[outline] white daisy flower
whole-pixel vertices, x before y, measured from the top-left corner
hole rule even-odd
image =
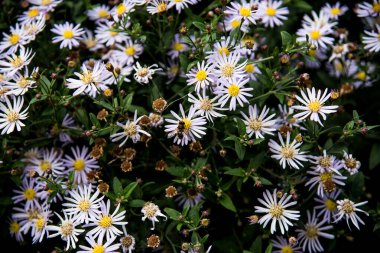
[[[140,125],[138,124],[140,120],[143,116],[138,117],[137,119],[137,110],[135,110],[134,116],[133,120],[128,119],[126,123],[124,124],[119,123],[121,122],[117,122],[117,125],[123,129],[123,131],[118,133],[112,134],[110,137],[112,142],[116,142],[124,138],[123,142],[118,147],[122,147],[130,137],[134,144],[135,143],[140,140],[141,134],[145,135],[149,137],[151,136],[149,133],[142,129]]]
[[[62,158],[62,152],[56,150],[52,148],[50,149],[45,149],[40,152],[40,156],[39,157],[35,157],[30,159],[30,164],[26,166],[26,171],[30,172],[31,171],[37,172],[39,176],[45,176],[45,177],[51,174],[53,177],[57,177],[62,176],[67,174],[66,170],[61,160]]]
[[[328,49],[328,45],[329,46],[333,45],[334,40],[335,39],[329,36],[333,33],[332,27],[336,24],[335,22],[322,24],[320,20],[319,22],[315,22],[311,24],[308,24],[304,23],[302,28],[297,31],[296,33],[297,37],[297,41],[306,41],[308,35],[309,41],[310,43],[318,48]]]
[[[54,29],[51,29],[52,32],[58,35],[58,36],[53,37],[52,43],[56,43],[61,42],[60,47],[61,48],[67,47],[72,50],[72,47],[77,47],[79,46],[80,36],[85,32],[83,28],[82,27],[81,29],[79,24],[75,26],[72,23],[66,22],[63,24],[55,24],[53,28]]]
[[[281,1],[269,0],[265,0],[267,1],[262,1],[259,5],[258,9],[257,14],[261,19],[261,21],[264,25],[266,27],[272,27],[279,26],[283,25],[283,21],[286,21],[287,19],[286,15],[288,15],[289,11],[287,7],[279,7],[281,6],[283,2]]]
[[[47,224],[53,221],[49,218],[52,216],[52,213],[49,205],[43,205],[41,211],[36,217],[33,221],[32,229],[31,233],[33,244],[37,242],[41,243],[46,235],[46,238],[48,235]]]
[[[136,0],[130,1],[132,0],[123,0],[122,2],[117,5],[111,10],[111,14],[114,20],[117,22],[121,21],[122,19],[130,13],[136,10],[134,9],[135,5],[139,5]],[[144,0],[142,4],[145,4],[145,0]]]
[[[218,55],[223,55],[227,56],[231,53],[235,51],[235,49],[234,45],[236,44],[234,39],[229,36],[226,37],[222,36],[219,41],[215,42],[213,46],[213,51],[209,51],[205,53],[209,55],[205,58],[207,59],[209,63],[215,64],[215,60],[214,57]]]
[[[85,238],[88,243],[91,247],[80,245],[79,246],[81,250],[78,250],[77,253],[119,253],[120,251],[120,243],[114,243],[117,237],[115,236],[106,241],[103,245],[103,239],[99,237],[98,238],[95,242],[95,239],[90,235]]]
[[[12,77],[15,73],[23,68],[28,65],[31,61],[35,54],[36,53],[33,53],[31,49],[27,49],[23,47],[20,47],[19,52],[18,54],[14,53],[5,57],[4,59],[0,59],[0,73],[5,73],[10,77]]]
[[[113,237],[121,235],[122,231],[117,228],[116,225],[120,226],[125,225],[129,222],[122,221],[125,219],[125,215],[126,211],[118,212],[120,207],[120,202],[116,207],[112,215],[110,212],[110,200],[108,199],[106,204],[103,200],[100,203],[100,213],[96,214],[92,217],[90,217],[90,222],[84,226],[91,227],[96,226],[92,230],[88,231],[87,236],[90,235],[95,239],[99,237],[102,242],[105,236],[107,241],[112,239]]]
[[[55,7],[63,1],[61,0],[26,0],[30,3],[37,6],[38,7],[45,12],[53,12]]]
[[[296,244],[292,244],[288,242],[290,241],[288,240],[282,236],[276,236],[276,237],[275,241],[274,239],[271,240],[273,247],[273,253],[304,253],[300,250],[302,249]]]
[[[17,72],[9,81],[5,81],[4,83],[6,88],[10,90],[6,93],[8,94],[17,96],[24,95],[29,89],[30,88],[35,88],[35,83],[37,82],[31,78],[33,77],[29,76],[29,72],[27,67],[25,67],[24,74],[20,73],[22,72]]]
[[[81,223],[88,223],[92,217],[95,217],[102,212],[99,210],[100,206],[99,202],[103,199],[103,197],[98,190],[92,195],[93,188],[91,184],[89,185],[80,185],[75,189],[69,191],[68,194],[70,194],[64,199],[68,202],[62,204],[62,206],[67,208],[62,210],[69,215],[73,215],[73,217]]]
[[[329,172],[319,172],[314,169],[307,171],[307,175],[308,174],[312,176],[306,183],[305,186],[309,186],[310,184],[309,190],[313,189],[316,185],[317,187],[317,195],[323,197],[325,193],[331,193],[337,190],[337,185],[341,186],[345,186],[344,180],[348,179],[347,178],[347,177],[335,174],[333,171]]]
[[[129,37],[128,35],[122,32],[115,31],[113,27],[114,22],[108,21],[103,23],[99,23],[95,31],[95,36],[99,43],[105,44],[106,46],[110,46],[115,44],[116,43],[121,43],[128,39]]]
[[[60,219],[59,225],[48,225],[46,228],[49,233],[48,238],[52,238],[55,237],[60,236],[62,240],[67,242],[65,250],[68,251],[71,246],[74,250],[76,248],[76,244],[78,241],[78,236],[84,232],[85,231],[84,229],[80,229],[78,228],[81,223],[77,220],[73,219],[73,215],[67,215],[64,211],[64,218],[62,218],[59,214],[55,212],[56,216]]]
[[[241,107],[244,107],[244,103],[249,103],[248,99],[245,97],[252,97],[253,95],[249,92],[253,90],[254,89],[250,87],[248,88],[244,88],[244,85],[248,83],[250,79],[241,77],[240,79],[234,78],[230,82],[225,79],[221,79],[221,86],[218,86],[215,90],[215,94],[220,95],[219,102],[222,108],[229,101],[230,101],[229,106],[229,110],[232,111],[236,110],[236,106],[238,102]]]
[[[206,118],[202,116],[198,116],[196,113],[196,108],[192,105],[189,109],[187,117],[181,103],[179,106],[180,107],[181,117],[173,111],[171,111],[172,116],[176,119],[164,119],[168,123],[165,127],[165,132],[167,132],[169,138],[174,137],[173,142],[177,144],[182,146],[187,145],[190,141],[194,141],[199,138],[206,134],[206,127],[203,126],[207,124]]]
[[[323,155],[321,156],[310,156],[310,162],[314,164],[316,164],[310,168],[312,168],[318,172],[329,172],[333,171],[335,173],[339,175],[341,175],[342,174],[338,171],[343,167],[343,165],[336,157],[331,155],[327,155],[327,154],[326,150],[323,150]]]
[[[34,221],[38,216],[41,212],[43,208],[40,204],[38,204],[33,208],[25,209],[25,205],[21,207],[13,207],[12,212],[12,219],[16,220],[18,222],[19,228],[20,233],[24,234],[24,235],[29,233],[29,231],[32,227],[34,225]],[[44,201],[43,206],[49,205],[45,202]]]
[[[106,82],[111,74],[106,69],[104,63],[100,61],[96,61],[96,62],[92,70],[88,70],[84,62],[81,68],[83,73],[75,72],[74,73],[80,80],[72,78],[67,79],[67,87],[70,89],[76,89],[72,96],[82,95],[84,93],[89,95],[95,98],[99,92],[108,89],[108,84]]]
[[[1,135],[8,134],[12,132],[16,129],[18,131],[20,131],[22,126],[23,127],[26,125],[20,120],[24,120],[26,119],[28,115],[27,108],[25,110],[21,111],[23,106],[24,100],[25,99],[21,96],[22,97],[12,97],[13,106],[11,103],[8,97],[3,98],[5,103],[4,103],[0,101],[0,129],[2,129]]]
[[[294,111],[292,107],[288,107],[288,106],[284,104],[284,105],[279,104],[278,106],[280,113],[279,121],[279,125],[283,125],[288,126],[291,128],[297,128],[301,130],[305,130],[305,128],[299,125],[301,121],[293,117],[293,115]]]
[[[98,39],[94,37],[94,35],[92,31],[87,29],[85,29],[85,33],[83,33],[80,39],[80,41],[86,48],[92,52],[96,52],[96,51],[104,48],[103,44],[99,43]]]
[[[18,23],[13,27],[12,25],[10,28],[10,34],[3,33],[3,38],[1,42],[0,43],[0,51],[2,55],[0,58],[2,58],[6,55],[8,55],[16,52],[17,50],[30,42],[31,36],[28,35],[26,30],[24,26],[23,26]]]
[[[364,17],[362,18],[369,17],[378,17],[380,13],[380,0],[373,0],[372,3],[367,2],[363,2],[359,3],[355,11],[356,12],[358,17]]]
[[[8,222],[9,226],[9,230],[10,236],[16,240],[18,242],[23,242],[24,240],[23,233],[21,231],[21,227],[20,222],[14,219],[10,219]]]
[[[339,200],[338,199],[337,204],[338,212],[334,218],[335,218],[335,222],[337,222],[344,218],[346,221],[350,229],[350,226],[349,221],[351,221],[357,229],[361,229],[359,227],[359,223],[363,224],[364,226],[364,221],[358,216],[357,212],[362,212],[368,216],[369,214],[366,212],[356,207],[358,207],[367,204],[368,201],[361,202],[356,204],[352,201],[346,198],[347,199]]]
[[[192,5],[197,3],[197,0],[172,0],[174,1],[170,1],[167,7],[169,9],[175,6],[175,8],[180,15],[181,11],[181,10],[189,7],[189,5]]]
[[[326,13],[330,19],[337,20],[340,16],[344,15],[344,13],[348,11],[348,7],[344,5],[342,7],[340,3],[341,2],[337,2],[333,5],[330,5],[330,3],[326,3],[324,7],[322,7],[322,11]]]
[[[151,202],[146,202],[141,210],[141,212],[145,215],[142,217],[142,221],[145,221],[147,218],[152,222],[152,226],[151,230],[154,230],[155,228],[155,222],[159,222],[160,221],[156,218],[159,216],[164,217],[164,221],[165,220],[168,218],[163,214],[162,213],[157,205]]]
[[[36,20],[26,24],[24,24],[24,28],[26,32],[27,36],[29,36],[29,39],[30,41],[35,40],[37,34],[43,31],[45,27],[46,21],[45,23],[45,19],[39,19],[37,20]]]
[[[33,6],[28,9],[29,10],[24,11],[22,15],[19,16],[18,21],[22,24],[28,24],[28,23],[42,19],[45,19],[44,15],[47,14],[43,11],[41,11],[41,9],[35,6]]]
[[[204,61],[200,62],[197,62],[197,66],[192,68],[190,72],[185,75],[188,77],[187,81],[187,85],[195,85],[195,91],[199,93],[201,89],[205,89],[210,86],[213,82],[214,81],[213,68],[211,63],[207,63]]]
[[[376,24],[375,27],[376,27],[376,31],[372,30],[373,31],[364,31],[364,33],[368,36],[363,36],[363,39],[364,49],[368,50],[371,52],[375,53],[380,51],[380,25]]]
[[[291,107],[296,110],[301,110],[302,112],[295,114],[294,117],[302,120],[310,116],[310,119],[317,122],[322,126],[323,125],[319,117],[319,113],[322,116],[323,120],[326,120],[326,114],[336,113],[338,107],[337,105],[325,106],[324,107],[324,103],[330,98],[330,94],[326,88],[322,95],[320,90],[316,91],[314,87],[311,89],[307,87],[307,94],[302,90],[301,92],[302,98],[296,94],[296,99],[304,105],[296,105]]]
[[[169,52],[167,53],[168,55],[172,60],[178,58],[180,54],[184,52],[189,50],[188,46],[185,43],[181,38],[179,34],[175,34],[172,43],[171,43]]]
[[[226,14],[232,15],[233,17],[243,21],[247,20],[252,23],[256,24],[255,18],[256,20],[258,18],[257,11],[253,9],[254,5],[253,1],[250,1],[242,0],[241,3],[231,2],[230,3],[231,6],[227,6],[227,9],[223,12]]]
[[[87,176],[90,172],[99,168],[99,166],[98,162],[94,159],[90,157],[90,153],[87,147],[82,147],[81,149],[77,146],[76,148],[72,147],[71,150],[74,157],[73,157],[66,155],[64,159],[62,160],[64,164],[68,169],[67,174],[74,170],[74,183],[79,184],[88,184]]]
[[[221,79],[225,79],[231,82],[234,78],[236,79],[245,77],[245,68],[247,60],[243,61],[242,63],[238,63],[241,59],[240,53],[236,52],[231,52],[228,56],[223,53],[222,55],[219,54],[215,54],[213,58],[210,58],[214,64],[214,73],[217,77]]]
[[[116,59],[123,64],[125,64],[130,65],[134,63],[135,59],[138,59],[141,54],[143,53],[144,49],[144,48],[141,44],[135,43],[131,40],[133,39],[128,38],[128,39],[124,41],[124,45],[117,44],[116,46],[117,50],[114,50],[113,54]]]
[[[271,119],[276,116],[274,115],[276,114],[272,114],[267,117],[269,110],[265,105],[260,113],[257,108],[257,104],[253,105],[255,106],[249,105],[249,116],[248,116],[242,112],[241,113],[244,119],[243,122],[245,123],[246,127],[246,132],[248,135],[250,139],[254,133],[255,134],[255,138],[264,138],[264,134],[274,135],[273,134],[273,132],[277,130],[274,127],[276,123],[276,119],[272,120]]]
[[[148,3],[147,10],[150,14],[157,14],[165,12],[169,9],[168,4],[168,0],[153,0]]]
[[[348,154],[345,150],[344,152],[344,156],[341,162],[344,168],[345,169],[352,175],[356,174],[361,166],[361,162],[354,158],[352,154]]]
[[[339,189],[331,193],[326,193],[323,197],[319,196],[313,199],[320,205],[316,205],[313,209],[317,211],[317,217],[323,216],[322,219],[328,223],[330,223],[332,218],[333,217],[337,214],[338,210],[336,201],[342,191]]]
[[[226,15],[224,21],[223,20],[225,27],[226,31],[230,31],[240,28],[241,31],[247,33],[249,32],[249,24],[250,24],[248,20],[243,20],[236,16],[232,15]]]
[[[276,231],[276,227],[277,221],[280,228],[282,235],[288,230],[290,226],[294,226],[290,220],[297,221],[300,216],[299,214],[300,212],[296,210],[287,210],[285,209],[298,203],[296,201],[290,202],[292,195],[288,196],[286,192],[278,201],[277,189],[275,189],[272,195],[268,189],[263,194],[264,200],[260,198],[257,200],[265,207],[258,206],[254,206],[256,213],[264,213],[265,215],[260,218],[258,222],[265,228],[271,220],[271,227],[270,231],[272,234]]]
[[[199,115],[204,116],[205,116],[207,120],[213,122],[213,118],[221,117],[226,116],[216,111],[224,110],[226,109],[219,107],[219,102],[214,102],[219,99],[219,96],[215,96],[215,97],[210,99],[206,94],[206,90],[204,88],[201,95],[198,91],[197,96],[198,97],[196,97],[190,93],[188,95],[188,101],[193,104]]]
[[[338,44],[334,45],[332,50],[331,55],[328,61],[330,62],[336,59],[345,60],[345,57],[349,51],[349,44],[347,43],[345,44]]]
[[[177,204],[183,208],[188,207],[192,208],[193,207],[199,203],[204,199],[204,196],[195,188],[188,188],[186,191],[182,191],[181,188],[178,188],[178,191],[181,192],[177,195],[176,196],[175,201],[179,203]]]
[[[309,253],[324,252],[324,250],[319,240],[320,238],[335,239],[334,235],[328,233],[325,231],[333,229],[333,225],[325,225],[326,220],[318,221],[314,210],[311,216],[309,209],[307,215],[308,220],[303,229],[295,229],[298,234],[297,239],[304,252],[308,250]]]
[[[284,170],[287,165],[292,168],[299,169],[304,166],[301,161],[305,162],[308,161],[307,156],[304,151],[300,151],[301,142],[297,142],[295,138],[290,144],[290,132],[287,132],[286,141],[285,143],[280,133],[278,133],[278,137],[280,141],[280,145],[272,139],[268,143],[270,151],[274,153],[271,157],[278,160]]]
[[[12,190],[15,194],[12,198],[13,203],[16,204],[22,202],[20,203],[25,203],[24,208],[26,210],[33,209],[38,206],[39,206],[39,199],[41,195],[41,193],[37,188],[37,183],[36,179],[29,177],[30,178],[26,177],[22,180],[20,187],[19,185],[19,190]]]
[[[126,77],[130,76],[133,70],[133,67],[132,67],[125,62],[120,62],[120,61],[115,59],[111,59],[108,63],[112,65],[114,70],[114,73],[108,77],[110,78],[104,82],[112,84],[117,84],[120,79],[123,79],[123,82],[130,82],[132,81],[128,78]],[[120,70],[120,73],[118,75],[115,71],[116,69]]]
[[[90,20],[92,20],[98,22],[106,21],[108,16],[111,15],[111,11],[109,6],[103,4],[98,6],[97,6],[87,11],[86,13]]]
[[[160,68],[156,68],[159,66],[156,64],[154,64],[148,67],[147,65],[141,66],[139,62],[136,62],[133,68],[136,71],[134,75],[134,78],[138,83],[143,84],[148,84],[151,79],[153,78],[153,74],[158,71],[162,71],[162,69]]]
[[[123,231],[123,235],[120,240],[121,248],[122,246],[123,253],[132,253],[132,252],[135,248],[136,241],[134,237],[131,235],[127,233],[125,225],[122,226]]]

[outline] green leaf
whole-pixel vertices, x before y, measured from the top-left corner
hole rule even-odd
[[[111,111],[114,111],[114,109],[112,105],[106,102],[102,101],[94,101],[94,103],[99,105],[102,106],[102,107],[107,109]]]
[[[235,205],[233,203],[232,199],[225,193],[224,192],[222,196],[219,201],[221,205],[225,207],[225,208],[234,212],[237,212]]]
[[[379,166],[380,160],[380,144],[378,143],[377,143],[372,146],[369,159],[369,169],[374,169],[378,164]]]
[[[126,110],[128,110],[132,103],[132,101],[134,93],[133,92],[129,94],[124,98],[123,102],[122,106],[123,104],[123,109]]]
[[[261,177],[260,176],[260,180],[263,185],[273,185],[272,182],[265,178]]]
[[[252,244],[250,250],[255,253],[261,253],[262,251],[262,240],[261,236],[258,236]]]
[[[374,232],[379,229],[380,229],[380,222],[378,223],[374,226],[373,231]]]
[[[302,12],[307,12],[313,9],[313,7],[309,4],[306,2],[302,0],[299,0],[295,1],[295,2],[293,6],[295,7],[297,11]]]
[[[121,183],[119,179],[116,177],[114,177],[113,180],[113,188],[114,192],[118,195],[122,193],[123,192],[123,188]]]
[[[202,22],[195,21],[191,23],[193,24],[193,25],[202,31],[206,30],[205,29],[205,24]]]
[[[271,242],[266,249],[265,252],[266,253],[272,253],[272,250],[273,246]]]
[[[246,134],[246,126],[242,119],[238,118],[235,118],[237,124],[239,136],[240,134],[241,136]]]
[[[101,126],[100,123],[95,114],[91,113],[89,115],[91,123],[98,128]]]
[[[245,152],[246,150],[245,146],[242,145],[239,141],[235,141],[235,150],[239,159],[242,160],[244,159]]]
[[[135,189],[137,187],[138,183],[137,182],[133,182],[131,183],[125,187],[123,191],[123,195],[128,199],[129,197]]]
[[[241,168],[238,168],[234,169],[230,169],[225,172],[224,173],[224,174],[236,176],[243,177],[245,176],[245,171]]]
[[[137,199],[133,199],[135,200],[131,200],[129,203],[129,206],[132,207],[138,208],[139,207],[143,207],[145,203],[145,201],[143,200]]]
[[[170,208],[164,208],[164,210],[168,215],[171,219],[176,220],[178,221],[180,216],[182,215],[181,213],[174,209]]]
[[[89,126],[89,120],[87,115],[89,114],[83,109],[81,108],[75,111],[75,114],[78,120],[84,125],[86,129],[87,129],[91,128]]]
[[[353,113],[353,118],[355,122],[356,120],[356,123],[359,119],[359,116],[356,110],[354,110]]]
[[[282,44],[283,48],[288,48],[288,47],[292,42],[292,37],[289,33],[285,31],[281,31],[280,33],[281,33]]]
[[[96,136],[102,136],[110,134],[113,129],[113,127],[105,127],[107,128],[100,129],[100,130],[96,132]]]
[[[177,177],[182,177],[184,176],[184,172],[185,168],[181,167],[167,167],[166,170],[169,174],[174,176]]]

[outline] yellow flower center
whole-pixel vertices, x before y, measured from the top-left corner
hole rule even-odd
[[[98,11],[98,17],[100,18],[104,18],[108,16],[108,11],[104,9],[102,9]]]
[[[355,211],[355,207],[352,205],[350,201],[346,200],[342,206],[342,210],[347,214],[350,214],[354,212]]]
[[[287,159],[291,159],[294,158],[294,154],[295,152],[294,148],[291,147],[287,145],[283,147],[282,148],[281,153],[283,157]]]
[[[340,14],[341,12],[340,8],[335,8],[337,7],[333,8],[330,10],[330,13],[334,16],[336,16]]]
[[[310,34],[311,39],[313,40],[317,40],[321,38],[321,35],[319,31],[312,31]]]
[[[2,82],[6,79],[5,78],[3,74],[0,74],[0,82]]]
[[[174,2],[179,3],[180,3],[184,0],[174,0]]]
[[[309,109],[313,112],[318,112],[321,108],[322,105],[321,104],[319,101],[311,101],[308,106]]]
[[[14,122],[18,120],[19,118],[19,114],[17,112],[10,110],[9,111],[7,115],[7,120],[10,122]]]
[[[178,43],[178,42],[173,45],[174,50],[178,51],[182,51],[184,49],[184,45],[182,43]]]
[[[49,161],[43,160],[45,161],[41,161],[40,165],[40,169],[44,172],[50,170],[51,168],[51,163]]]
[[[325,202],[326,209],[330,211],[331,212],[335,210],[336,210],[336,206],[337,206],[335,201],[331,200],[332,199],[327,199]]]
[[[10,61],[11,65],[15,68],[21,67],[22,66],[24,62],[22,60],[19,56],[15,56],[15,58]]]
[[[110,36],[114,37],[114,36],[118,35],[118,32],[114,31],[109,31]]]
[[[14,45],[18,43],[20,39],[20,36],[16,34],[12,34],[9,38],[10,39],[8,39],[11,44]]]
[[[63,37],[66,39],[72,39],[74,35],[73,31],[71,30],[65,30],[63,33]]]
[[[241,16],[245,17],[249,17],[251,14],[251,10],[249,8],[243,7],[241,7],[239,12]]]
[[[41,217],[37,219],[35,223],[35,228],[36,226],[37,231],[39,231],[44,228],[44,227],[46,223],[46,219],[42,216]]]
[[[61,228],[61,233],[62,235],[67,237],[68,236],[72,235],[73,229],[73,224],[71,223],[64,223],[66,224],[62,224],[60,230]]]
[[[266,13],[268,16],[272,16],[272,17],[276,15],[276,9],[269,7],[266,9]]]
[[[19,222],[18,224],[16,221],[14,221],[10,223],[9,228],[9,229],[11,233],[15,233],[19,232],[20,228]]]
[[[182,120],[185,124],[184,125],[185,130],[189,130],[190,129],[192,125],[191,121],[187,118],[183,118]]]
[[[109,228],[112,224],[112,218],[110,216],[106,215],[107,216],[104,216],[99,220],[98,225],[103,228]]]
[[[241,21],[237,19],[233,19],[235,20],[232,20],[230,24],[233,29],[234,29],[240,26],[241,22]]]
[[[199,70],[196,74],[196,76],[195,76],[197,80],[202,81],[206,79],[207,78],[207,74],[205,70]]]
[[[347,167],[351,169],[355,169],[357,165],[357,163],[356,159],[351,158],[347,158],[346,160],[345,158],[345,162],[344,160],[346,167]]]
[[[324,182],[327,181],[332,180],[332,173],[330,172],[323,172],[325,173],[321,173],[320,176],[320,181]]]
[[[306,233],[305,233],[307,237],[311,239],[314,238],[318,237],[318,228],[314,225],[306,225]]]
[[[90,202],[87,200],[81,200],[78,205],[78,208],[81,210],[79,211],[86,212],[90,209]]]
[[[135,124],[133,123],[131,123],[127,125],[124,128],[124,134],[127,136],[132,136],[136,134],[137,132],[137,128]]]
[[[39,14],[39,10],[36,8],[32,8],[34,9],[30,9],[27,14],[28,16],[28,17],[32,18],[37,16]]]
[[[245,71],[248,73],[253,73],[255,69],[255,66],[252,64],[247,64],[245,67]]]
[[[122,15],[126,10],[126,6],[122,3],[121,3],[116,7],[116,11],[117,15]]]
[[[317,50],[316,49],[312,50],[314,49],[310,49],[308,52],[308,53],[311,57],[315,57],[317,54]]]
[[[42,0],[41,3],[43,5],[49,5],[51,2],[51,0]]]
[[[276,218],[280,218],[282,216],[284,209],[280,206],[276,204],[274,205],[270,208],[269,213],[270,215],[271,213],[272,217]]]
[[[374,12],[380,12],[380,3],[373,3],[373,7],[372,8]]]
[[[103,253],[105,252],[105,248],[101,245],[96,244],[93,248],[92,251],[92,253]]]
[[[229,54],[229,49],[226,47],[222,47],[218,49],[219,54],[223,55],[224,53],[227,57]]]
[[[232,84],[232,85],[228,87],[228,92],[230,96],[234,97],[238,96],[238,95],[240,92],[240,87],[238,85],[234,84]]]
[[[263,124],[262,122],[263,121],[257,118],[253,119],[250,119],[248,123],[249,126],[252,130],[257,131],[261,129]]]
[[[97,43],[98,42],[94,39],[86,39],[88,40],[83,40],[83,43],[87,46],[85,47],[89,49],[95,47]]]
[[[331,167],[331,160],[330,156],[325,156],[327,157],[322,157],[319,162],[319,163],[321,166],[326,168]]]
[[[157,7],[157,12],[160,13],[165,12],[167,8],[167,4],[163,3],[160,3]]]
[[[83,82],[85,84],[89,84],[93,82],[93,76],[91,71],[89,71],[86,73],[84,72],[80,78]]]
[[[129,235],[127,235],[121,239],[121,243],[123,247],[124,246],[126,248],[130,247],[133,243],[133,240],[131,236]]]
[[[221,68],[222,75],[225,77],[232,77],[232,76],[234,72],[234,66],[230,64],[227,64],[222,67]]]
[[[360,80],[365,81],[366,77],[366,73],[364,71],[360,71],[356,73],[356,78]]]
[[[211,99],[210,101],[207,97],[206,99],[201,100],[201,104],[200,109],[201,109],[205,111],[211,111],[213,108],[213,104],[212,106]]]
[[[129,56],[133,56],[135,54],[135,50],[133,46],[132,46],[125,48],[124,52]]]
[[[281,253],[293,253],[293,251],[292,247],[291,247],[287,245],[288,246],[283,246],[281,249]]]
[[[81,171],[85,168],[85,164],[86,165],[84,160],[82,159],[78,159],[73,162],[73,166],[76,171]]]
[[[153,218],[155,217],[158,210],[156,206],[155,205],[151,203],[147,203],[147,205],[146,203],[144,207],[145,215],[145,216],[149,218]]]
[[[17,83],[18,83],[19,87],[24,88],[29,84],[29,82],[26,78],[22,77]]]
[[[141,77],[146,77],[144,76],[148,75],[149,71],[149,69],[144,67],[142,68],[137,71],[137,75]]]
[[[33,188],[29,188],[25,190],[24,193],[24,199],[29,200],[33,200],[36,196],[36,192]]]

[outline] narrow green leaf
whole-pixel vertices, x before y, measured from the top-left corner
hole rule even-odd
[[[242,160],[244,159],[245,152],[246,150],[245,146],[242,145],[239,141],[235,141],[235,150],[239,159]]]
[[[131,200],[129,203],[129,206],[131,207],[140,208],[138,207],[143,207],[145,203],[145,201],[143,200],[137,199],[133,199],[135,200]]]
[[[225,207],[225,208],[234,212],[237,212],[235,205],[233,203],[232,199],[225,193],[224,192],[222,196],[219,201],[221,205]]]
[[[230,169],[225,172],[224,173],[224,174],[236,176],[243,177],[245,176],[245,171],[241,168],[237,168],[233,169]]]
[[[164,208],[164,210],[168,215],[171,219],[175,220],[179,220],[179,218],[181,215],[181,213],[174,209],[170,208]]]
[[[133,182],[131,183],[125,187],[123,191],[123,195],[128,199],[129,197],[135,189],[137,187],[138,183],[137,182]]]
[[[119,179],[116,177],[114,177],[113,180],[113,188],[114,192],[118,195],[122,193],[123,192],[123,188],[121,183]]]

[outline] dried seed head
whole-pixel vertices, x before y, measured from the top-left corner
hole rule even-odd
[[[154,234],[153,234],[147,238],[147,246],[151,248],[157,248],[160,244],[160,240],[159,236],[158,236]]]
[[[157,171],[163,171],[167,168],[167,164],[164,160],[160,160],[156,162],[155,169]]]
[[[131,172],[133,167],[131,161],[127,160],[123,161],[120,167],[123,172]]]

